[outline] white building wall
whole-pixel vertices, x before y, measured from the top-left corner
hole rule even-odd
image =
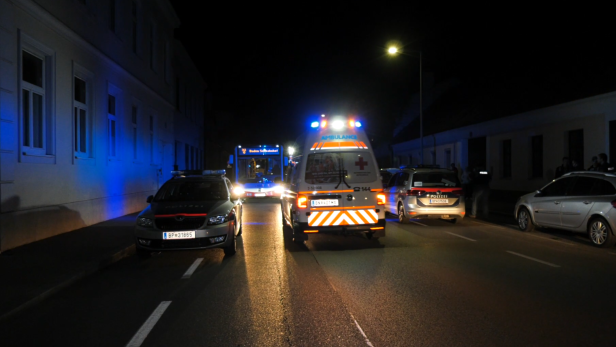
[[[468,139],[475,137],[486,136],[486,154],[487,168],[493,172],[492,189],[522,191],[526,192],[538,189],[553,179],[555,168],[560,165],[564,156],[568,156],[568,131],[583,129],[584,139],[584,162],[579,164],[586,169],[590,164],[590,159],[600,153],[609,153],[609,121],[616,120],[616,92],[613,92],[571,102],[472,125],[435,134],[436,142],[437,164],[444,166],[444,151],[448,149],[457,155],[456,163],[462,168],[468,167]],[[531,178],[531,136],[543,135],[543,177]],[[412,155],[414,164],[419,164],[420,140],[414,140],[392,145],[394,157]],[[503,140],[512,140],[512,173],[510,178],[503,178],[503,159],[502,146]],[[434,138],[430,135],[424,137],[424,164],[432,164],[431,153],[434,149]]]
[[[167,172],[174,161],[172,148],[176,138],[175,125],[174,79],[166,75],[171,66],[171,56],[165,69],[160,51],[156,58],[157,67],[150,67],[146,31],[144,26],[141,48],[137,55],[132,52],[127,20],[130,16],[130,2],[118,1],[117,15],[118,29],[115,33],[109,31],[106,10],[107,1],[87,1],[87,9],[80,2],[69,0],[46,1],[16,0],[0,0],[0,202],[0,251],[137,211],[146,207],[146,197],[154,193],[167,177],[162,171],[164,164]],[[21,52],[27,42],[39,45],[50,54],[52,83],[45,91],[45,97],[50,99],[50,139],[46,154],[34,155],[24,150],[21,87]],[[89,77],[88,101],[91,118],[91,149],[85,157],[75,154],[74,85],[74,74],[81,71]],[[142,25],[149,18],[158,22],[157,38],[173,38],[172,28],[180,24],[163,11],[172,7],[165,0],[141,3]],[[111,92],[116,96],[116,156],[110,156],[108,114],[108,96]],[[133,141],[132,107],[138,106],[136,153]],[[204,89],[204,82],[196,79],[188,83],[188,88]],[[153,116],[153,126],[150,130],[150,116]],[[150,138],[152,133],[154,137],[153,146]]]

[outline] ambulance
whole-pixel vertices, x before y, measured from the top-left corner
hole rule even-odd
[[[367,136],[363,130],[361,122],[355,118],[339,116],[329,117],[322,115],[320,120],[312,122],[310,130],[296,140],[298,147],[285,176],[285,189],[281,197],[282,223],[292,228],[294,242],[304,243],[310,234],[337,234],[344,235],[357,233],[364,234],[369,240],[385,236],[386,223],[385,218],[385,208],[386,197],[383,191],[379,169]]]

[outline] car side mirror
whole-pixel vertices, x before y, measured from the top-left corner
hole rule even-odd
[[[147,197],[146,201],[147,203],[151,203],[152,202],[154,197],[152,196],[154,195],[151,195]]]

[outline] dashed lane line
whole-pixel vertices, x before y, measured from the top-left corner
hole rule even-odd
[[[171,301],[162,301],[159,305],[150,316],[133,337],[127,345],[127,347],[140,347],[143,342],[149,333],[171,303]]]
[[[205,258],[197,258],[184,274],[182,277],[182,279],[189,279],[194,272],[200,264],[204,259]]]
[[[419,225],[427,227],[427,225],[417,222],[413,220],[411,220],[411,222]]]
[[[525,255],[510,251],[506,251],[509,253],[520,257],[544,264],[552,267],[559,268],[561,266],[554,264],[544,261],[531,257]]]
[[[474,242],[476,242],[476,240],[460,235],[454,233],[448,232],[447,233],[457,237],[461,238]]]

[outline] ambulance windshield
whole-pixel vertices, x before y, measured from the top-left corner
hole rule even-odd
[[[328,152],[314,153],[308,156],[305,175],[305,180],[307,184],[328,183],[336,184],[340,182],[343,174],[345,183],[367,183],[377,181],[377,168],[368,152]]]

